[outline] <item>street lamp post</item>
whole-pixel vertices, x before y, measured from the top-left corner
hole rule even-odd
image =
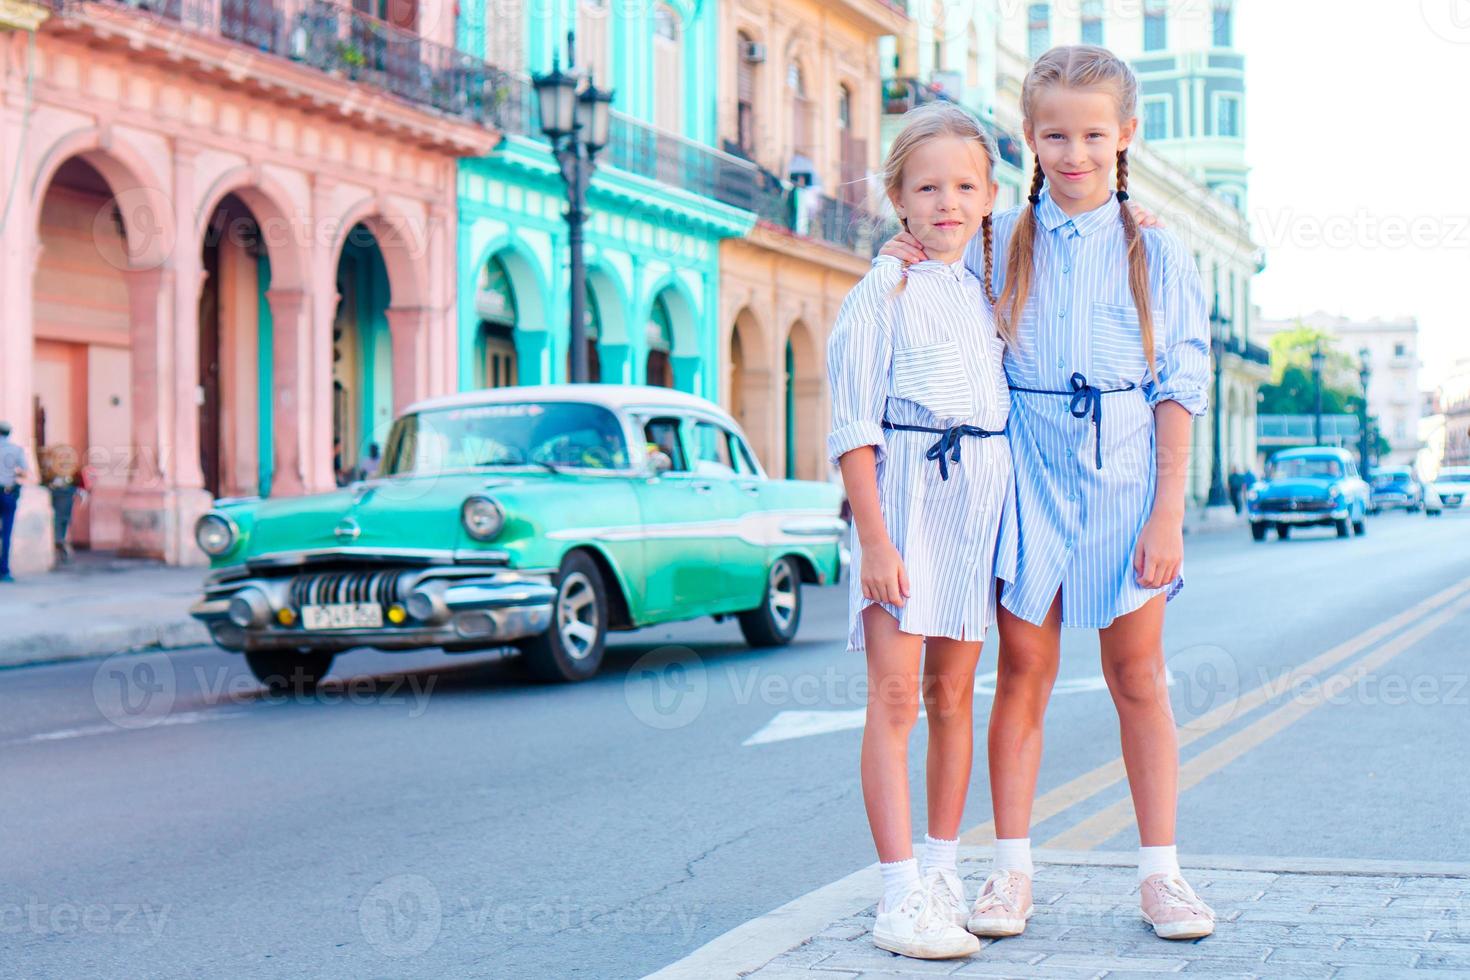
[[[568,225],[570,253],[570,369],[572,382],[589,381],[586,342],[586,276],[583,251],[587,188],[596,166],[596,156],[609,142],[612,91],[599,89],[590,75],[584,79],[575,68],[575,32],[568,32],[568,69],[564,74],[555,58],[551,73],[534,76],[541,129],[551,145],[566,186],[569,207],[564,215]]]
[[[1359,374],[1362,392],[1360,407],[1360,469],[1362,478],[1367,480],[1370,470],[1370,443],[1368,401],[1369,384],[1371,373],[1369,364],[1370,350],[1365,347],[1359,350],[1360,366]]]
[[[1322,375],[1325,362],[1325,355],[1322,350],[1320,338],[1310,358],[1314,381],[1315,393],[1315,416],[1314,427],[1315,445],[1319,446],[1323,445],[1322,432],[1322,410],[1323,400]]]
[[[1215,295],[1209,319],[1211,329],[1214,358],[1212,438],[1212,470],[1207,502],[1207,506],[1223,506],[1230,502],[1223,475],[1222,436],[1222,387],[1223,359],[1230,320],[1221,314],[1218,291]]]

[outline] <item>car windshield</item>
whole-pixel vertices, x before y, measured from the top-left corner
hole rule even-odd
[[[570,468],[627,469],[630,462],[622,428],[615,414],[601,405],[569,402],[540,402],[460,406],[418,412],[398,419],[389,435],[383,470],[384,475],[432,473],[481,466],[544,466],[557,469]]]
[[[1390,471],[1377,473],[1373,477],[1373,485],[1375,489],[1379,489],[1398,486],[1406,486],[1412,482],[1410,474],[1406,472]]]
[[[1273,479],[1296,479],[1303,478],[1336,479],[1342,477],[1342,467],[1339,460],[1328,457],[1296,457],[1276,460],[1273,469]]]
[[[1470,471],[1443,471],[1435,482],[1442,484],[1470,484]]]

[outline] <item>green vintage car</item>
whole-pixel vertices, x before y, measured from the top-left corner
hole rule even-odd
[[[338,653],[357,647],[403,650],[437,647],[449,652],[518,647],[531,673],[547,680],[582,680],[598,672],[607,632],[702,616],[735,616],[748,643],[761,647],[785,645],[799,629],[802,584],[840,581],[846,559],[841,487],[827,483],[768,479],[734,420],[713,402],[659,387],[586,384],[499,388],[434,398],[411,405],[391,428],[378,475],[329,493],[287,498],[222,500],[196,524],[196,541],[212,560],[202,599],[191,610],[224,649],[243,652],[254,676],[270,686],[316,685]]]

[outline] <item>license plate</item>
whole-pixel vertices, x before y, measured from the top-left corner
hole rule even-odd
[[[309,630],[367,628],[379,628],[383,626],[381,605],[371,603],[338,603],[332,604],[306,605],[302,607],[302,620],[304,628]]]

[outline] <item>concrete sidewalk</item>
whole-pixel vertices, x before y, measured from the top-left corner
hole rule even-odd
[[[110,554],[78,551],[72,561],[48,572],[0,584],[0,667],[97,657],[125,651],[175,648],[210,643],[206,630],[186,613],[200,594],[205,568],[169,566],[150,560],[121,558]]]
[[[1201,858],[1188,860],[1185,874],[1217,915],[1216,934],[1203,940],[1174,942],[1158,939],[1139,917],[1134,853],[1037,851],[1034,914],[1023,937],[986,941],[971,958],[923,962],[879,950],[870,939],[881,878],[875,864],[742,925],[654,975],[651,980],[751,977],[763,980],[833,980],[837,978],[998,977],[1116,978],[1176,972],[1238,977],[1390,977],[1470,974],[1470,866],[1397,862],[1261,858]],[[989,848],[961,846],[960,869],[971,903],[990,868]]]

